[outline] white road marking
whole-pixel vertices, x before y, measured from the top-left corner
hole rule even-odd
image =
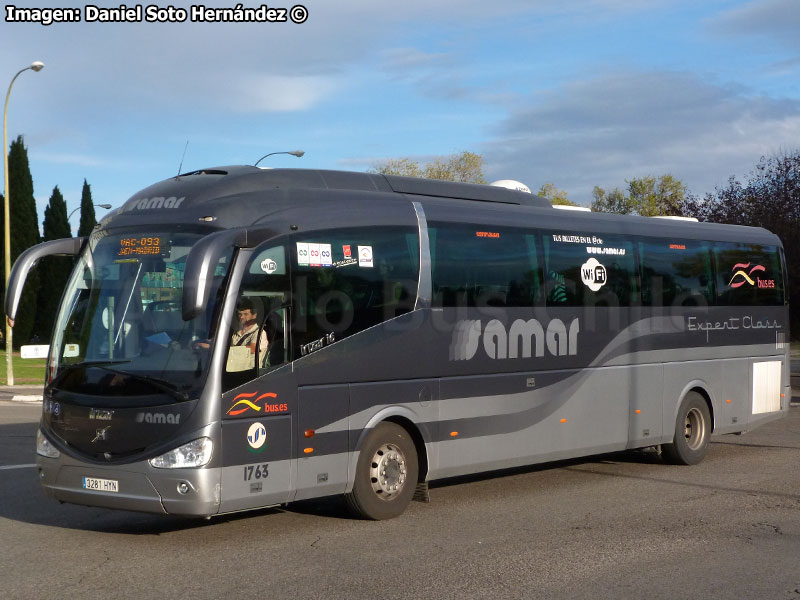
[[[23,464],[21,465],[16,465],[0,466],[0,470],[6,470],[24,468],[29,468],[37,466],[34,464]]]
[[[37,403],[42,403],[43,399],[42,395],[14,395],[10,400],[14,402]]]

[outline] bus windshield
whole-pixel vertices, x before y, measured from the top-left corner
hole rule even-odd
[[[58,315],[48,371],[55,387],[83,395],[124,397],[167,394],[177,400],[188,399],[191,390],[202,390],[209,361],[208,345],[195,342],[212,338],[221,298],[222,283],[228,271],[231,255],[223,256],[216,266],[211,292],[205,311],[190,321],[182,320],[181,302],[186,258],[193,245],[201,238],[201,234],[178,231],[133,232],[93,235],[72,274]]]

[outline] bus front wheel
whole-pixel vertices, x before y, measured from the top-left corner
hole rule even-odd
[[[349,506],[355,514],[364,518],[375,520],[389,519],[401,515],[412,499],[418,479],[418,460],[415,445],[409,434],[403,427],[391,422],[381,422],[367,436],[362,446],[357,464],[353,489],[346,497]]]
[[[682,402],[677,415],[674,438],[672,443],[662,445],[662,455],[666,461],[672,464],[689,465],[695,465],[702,461],[708,450],[711,427],[711,418],[708,406],[704,398],[698,392],[689,392]]]

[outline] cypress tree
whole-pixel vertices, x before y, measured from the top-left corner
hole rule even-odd
[[[10,244],[11,248],[11,264],[13,264],[21,252],[40,242],[37,213],[33,190],[33,185],[26,148],[21,134],[11,143],[9,153],[9,179],[11,234]],[[40,280],[38,272],[35,268],[29,275],[21,299],[13,333],[14,347],[29,343],[32,334],[36,315],[36,300],[40,287]]]
[[[49,338],[56,316],[61,292],[66,286],[73,263],[70,257],[44,257],[38,267],[41,279],[46,284],[48,291],[39,295],[38,299],[37,316],[33,334],[40,338],[41,343],[45,343]],[[43,236],[45,241],[67,238],[72,236],[68,220],[67,205],[57,185],[53,191],[46,209],[43,224]]]
[[[81,198],[80,221],[78,232],[78,237],[88,236],[97,223],[95,215],[94,206],[92,198],[90,186],[84,178]]]

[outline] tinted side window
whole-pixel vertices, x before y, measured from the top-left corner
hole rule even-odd
[[[412,310],[416,301],[419,261],[419,245],[417,229],[377,227],[369,229],[345,229],[301,234],[294,237],[289,247],[292,263],[293,357],[297,358],[330,343]]]
[[[540,293],[540,278],[537,259],[536,236],[521,230],[502,228],[491,228],[485,231],[476,227],[438,223],[429,228],[432,259],[433,305],[440,307],[484,307],[488,306],[517,307],[535,306]]]
[[[613,236],[590,236],[548,232],[543,235],[546,265],[545,274],[546,305],[551,306],[626,306],[638,303],[638,290],[633,242]]]
[[[765,305],[782,305],[784,293],[780,259],[777,247],[754,244],[724,243],[715,243],[714,248],[717,276],[717,305],[748,305],[752,306]]]
[[[705,242],[652,240],[639,243],[640,256],[642,267],[642,301],[644,305],[655,306],[706,306],[714,303],[710,245]]]

